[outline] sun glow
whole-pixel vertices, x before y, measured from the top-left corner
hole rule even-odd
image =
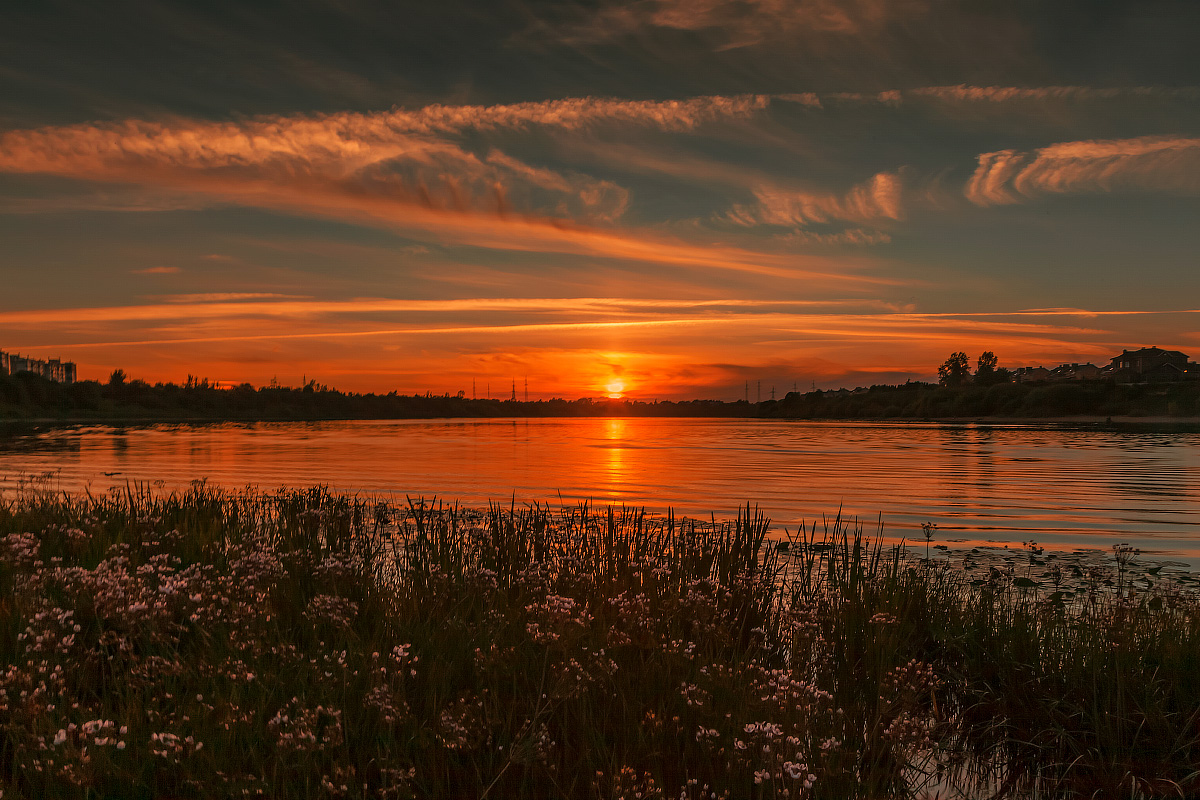
[[[608,393],[608,398],[618,399],[623,397],[626,386],[624,382],[619,380],[615,380],[608,383],[605,387]]]

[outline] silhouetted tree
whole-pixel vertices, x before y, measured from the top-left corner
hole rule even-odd
[[[952,354],[938,369],[939,383],[944,386],[960,386],[969,382],[971,378],[969,357],[963,352],[959,351]]]
[[[1007,369],[998,367],[998,359],[992,351],[986,351],[979,356],[974,381],[977,385],[986,386],[1010,382],[1012,373]]]
[[[123,369],[117,369],[113,370],[109,377],[108,385],[114,387],[122,387],[126,382],[126,374]]]

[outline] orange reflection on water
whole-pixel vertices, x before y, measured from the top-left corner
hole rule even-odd
[[[626,420],[622,418],[609,418],[604,420],[604,429],[603,434],[606,441],[604,449],[607,459],[605,464],[608,487],[606,494],[613,499],[623,499],[628,495],[627,482],[628,466],[624,444],[626,439]]]
[[[882,523],[884,536],[924,548],[921,523],[938,525],[933,543],[959,548],[1036,540],[1049,550],[1106,549],[1117,543],[1200,560],[1200,433],[1117,431],[1035,425],[992,426],[926,423],[818,423],[757,420],[611,418],[576,419],[387,421],[66,428],[0,440],[0,489],[12,490],[25,478],[50,474],[50,489],[102,492],[130,481],[181,490],[198,478],[225,488],[327,485],[339,491],[395,498],[432,497],[464,504],[607,501],[702,518],[734,516],[749,501],[775,522],[775,534],[836,516],[859,520],[872,535]]]

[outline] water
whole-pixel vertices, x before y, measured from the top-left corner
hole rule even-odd
[[[185,488],[198,478],[228,488],[327,485],[342,491],[403,500],[405,494],[481,506],[489,501],[620,503],[695,516],[733,516],[747,501],[758,506],[782,529],[841,513],[862,519],[872,531],[881,522],[888,537],[921,540],[920,523],[937,523],[936,542],[1017,544],[1032,539],[1051,549],[1103,548],[1126,541],[1157,557],[1200,565],[1200,433],[1146,430],[1109,430],[1040,424],[1008,425],[619,418],[575,419],[350,421],[346,422],[64,427],[0,436],[0,490],[11,491],[31,482],[67,491],[102,491],[134,481],[167,490]]]

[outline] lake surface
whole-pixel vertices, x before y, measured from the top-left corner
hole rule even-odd
[[[403,500],[406,494],[481,506],[490,501],[623,504],[693,516],[733,516],[747,501],[758,506],[780,530],[838,514],[861,519],[871,531],[881,521],[889,538],[921,539],[921,522],[938,524],[936,542],[991,542],[1015,544],[1032,539],[1052,549],[1103,548],[1125,541],[1155,556],[1200,566],[1200,433],[1075,427],[1043,424],[862,423],[687,419],[601,418],[575,419],[351,421],[347,422],[61,427],[0,436],[0,491],[13,492],[31,483],[61,490],[102,492],[133,481],[166,490],[185,488],[198,478],[227,488],[327,485],[341,491]]]

